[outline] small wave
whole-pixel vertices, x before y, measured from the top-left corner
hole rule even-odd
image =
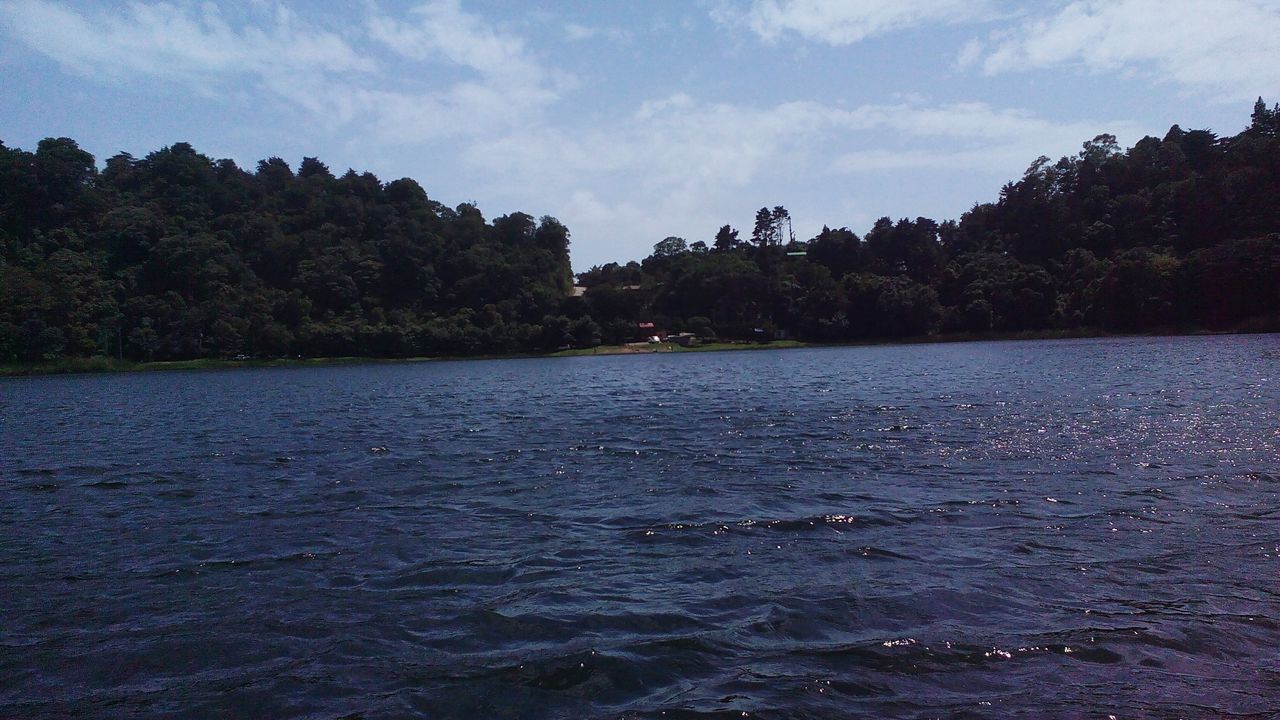
[[[799,533],[827,529],[842,532],[863,527],[890,527],[906,525],[917,521],[918,517],[888,513],[871,515],[830,514],[789,519],[758,520],[750,518],[724,522],[680,522],[666,523],[644,529],[642,534],[649,536],[671,533],[707,533],[715,535],[734,533],[747,533],[763,530],[785,533]]]
[[[862,557],[866,558],[884,560],[916,560],[913,557],[881,548],[870,546],[859,547],[856,552]]]
[[[469,587],[478,586],[500,586],[514,579],[519,572],[513,567],[486,565],[465,562],[441,566],[435,563],[425,566],[420,566],[386,576],[374,577],[364,583],[366,588],[372,590],[394,590]]]
[[[1120,654],[1093,644],[1038,643],[1003,645],[983,645],[946,640],[925,642],[911,637],[906,637],[813,649],[804,648],[793,652],[797,655],[814,655],[852,659],[859,665],[882,672],[911,675],[952,672],[961,668],[992,665],[1039,655],[1061,655],[1078,661],[1111,664],[1120,662],[1123,658]]]

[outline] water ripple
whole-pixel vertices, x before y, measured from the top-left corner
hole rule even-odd
[[[1280,571],[1280,433],[1276,433],[1275,336],[1154,338],[366,366],[0,380],[0,611],[0,715],[9,718],[77,717],[580,718],[1108,717],[1271,718],[1280,716],[1280,592],[1270,580]]]

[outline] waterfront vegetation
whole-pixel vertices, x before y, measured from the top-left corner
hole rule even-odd
[[[247,359],[201,358],[186,360],[162,361],[137,361],[99,356],[84,358],[68,357],[48,361],[4,363],[0,365],[0,377],[94,373],[182,370],[199,370],[254,367],[285,367],[343,365],[377,362],[426,360],[431,358],[413,358],[390,360],[365,357],[287,358]]]
[[[33,153],[0,145],[0,374],[296,364],[310,358],[399,358],[598,354],[797,346],[804,344],[1280,329],[1280,109],[1259,99],[1247,128],[1233,137],[1173,126],[1163,138],[1146,137],[1124,151],[1109,134],[1095,137],[1074,157],[1038,159],[994,201],[975,205],[958,220],[880,218],[862,237],[846,227],[826,227],[812,239],[795,239],[786,207],[760,208],[748,238],[728,224],[704,240],[665,237],[645,260],[594,267],[573,279],[567,227],[554,218],[516,212],[488,221],[472,203],[446,208],[408,178],[385,183],[369,173],[334,174],[317,158],[304,158],[296,172],[280,158],[265,159],[251,172],[179,143],[138,159],[122,153],[107,160],[103,169],[70,138],[45,139]],[[696,346],[629,344],[665,332],[700,338]]]
[[[549,352],[490,355],[389,357],[358,356],[271,358],[204,358],[164,361],[138,361],[101,356],[60,358],[56,360],[0,363],[0,377],[130,372],[210,370],[245,368],[277,368],[445,361],[581,357],[647,354],[725,352],[878,345],[901,345],[970,342],[991,342],[1118,337],[1132,336],[1105,332],[1094,328],[1071,328],[1011,333],[988,332],[976,333],[944,333],[843,343],[815,343],[796,340],[746,341],[705,341],[685,346],[675,342],[603,344],[579,348],[565,348]],[[1206,330],[1180,327],[1155,328],[1148,336],[1181,336],[1217,334]],[[1254,328],[1244,327],[1230,332],[1252,332]]]
[[[426,356],[395,358],[383,358],[355,356],[302,358],[202,358],[186,360],[143,362],[99,356],[83,358],[69,357],[46,361],[0,363],[0,377],[91,373],[221,369],[255,367],[293,367],[346,365],[366,363],[410,362],[531,357],[567,357],[605,355],[782,349],[808,347],[807,343],[791,340],[761,342],[703,342],[689,347],[670,342],[652,343],[632,343],[616,345],[598,345],[587,348],[569,348],[548,353],[487,356]]]

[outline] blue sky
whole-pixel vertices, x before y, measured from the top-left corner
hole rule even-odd
[[[1245,126],[1255,97],[1280,98],[1280,0],[1065,0],[1025,3],[996,0],[649,0],[645,2],[446,0],[411,2],[339,0],[206,2],[0,0],[0,141],[32,150],[42,137],[70,136],[101,161],[122,150],[139,156],[182,140],[214,158],[230,157],[250,170],[263,158],[279,155],[295,167],[304,156],[317,156],[339,174],[349,167],[372,171],[385,181],[412,176],[439,202],[476,202],[489,218],[515,211],[556,216],[571,228],[574,269],[644,257],[666,235],[710,242],[720,224],[730,223],[748,236],[757,207],[782,204],[790,210],[798,237],[809,238],[825,224],[864,233],[878,216],[953,218],[1019,176],[1040,155],[1062,157],[1102,131],[1115,134],[1126,148],[1145,134],[1162,135],[1173,123],[1233,135]]]

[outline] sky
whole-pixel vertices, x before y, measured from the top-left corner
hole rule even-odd
[[[1255,98],[1280,99],[1280,0],[615,0],[320,0],[208,2],[0,0],[0,142],[30,150],[44,137],[71,137],[102,162],[121,151],[140,157],[179,141],[252,170],[260,159],[317,157],[335,171],[371,171],[385,182],[411,176],[444,205],[473,202],[490,218],[517,211],[557,217],[570,228],[574,269],[643,258],[668,235],[710,243],[720,225],[730,224],[749,237],[757,208],[785,205],[802,240],[828,225],[865,233],[878,217],[955,219],[976,203],[991,201],[1040,156],[1068,156],[1101,132],[1114,134],[1125,148],[1145,135],[1163,136],[1171,125],[1232,135],[1246,127]]]

